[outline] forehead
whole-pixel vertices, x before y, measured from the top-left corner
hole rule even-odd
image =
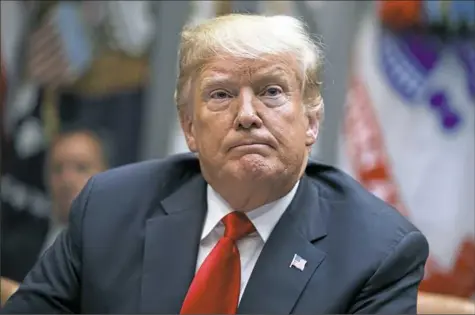
[[[301,70],[295,58],[291,56],[282,55],[284,56],[268,56],[256,59],[231,57],[216,57],[211,59],[203,65],[199,73],[198,77],[202,84],[219,80],[225,80],[229,79],[238,81],[245,80],[258,80],[277,77],[293,83],[301,80]]]
[[[99,143],[89,135],[80,133],[68,135],[62,137],[55,142],[51,149],[51,151],[53,160],[60,159],[66,155],[85,156],[94,155],[98,155],[101,149]]]

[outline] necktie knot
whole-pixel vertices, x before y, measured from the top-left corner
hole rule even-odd
[[[222,220],[225,226],[225,232],[224,236],[232,239],[236,241],[250,234],[255,231],[255,227],[249,219],[244,213],[234,211],[225,216]]]

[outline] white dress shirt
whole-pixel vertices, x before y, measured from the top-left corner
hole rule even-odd
[[[291,191],[283,197],[271,203],[262,206],[247,213],[246,214],[256,228],[255,232],[237,242],[237,246],[239,250],[241,263],[241,275],[240,300],[250,277],[252,271],[263,248],[272,231],[282,215],[293,199],[299,184],[298,181]],[[202,233],[198,255],[196,272],[222,236],[224,235],[224,225],[221,221],[227,214],[233,211],[230,207],[214,189],[208,185],[207,190],[207,203],[208,207]]]

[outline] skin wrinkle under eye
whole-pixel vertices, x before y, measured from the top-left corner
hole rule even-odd
[[[271,86],[267,86],[264,90],[257,94],[257,95],[261,97],[265,97],[269,99],[276,99],[281,96],[285,94],[283,90],[280,86],[270,85]],[[208,98],[211,99],[224,99],[224,97],[228,96],[233,97],[232,93],[230,93],[227,91],[223,89],[216,89],[218,90],[213,90],[210,94]],[[272,89],[276,91],[277,94],[273,95],[263,95],[267,92]],[[217,94],[225,94],[220,96]],[[212,96],[217,96],[215,97]]]
[[[202,66],[197,74],[196,78],[199,83],[198,90],[201,95],[201,100],[210,105],[210,110],[215,111],[223,110],[228,102],[230,98],[211,98],[209,95],[217,90],[223,90],[232,96],[236,97],[240,94],[239,87],[248,86],[253,87],[257,98],[271,108],[282,106],[292,98],[295,91],[300,91],[301,73],[297,73],[299,68],[294,62],[284,61],[285,58],[278,58],[274,61],[283,61],[283,62],[262,67],[259,60],[252,61],[248,59],[236,61],[228,58],[223,59],[219,59],[226,62],[221,64],[211,63]],[[272,85],[276,85],[283,89],[282,97],[274,98],[261,96],[262,90]],[[242,67],[243,62],[249,65]],[[289,79],[293,76],[296,80]]]
[[[288,102],[289,98],[289,94],[284,93],[284,89],[279,86],[274,85],[270,85],[266,87],[265,86],[264,90],[254,94],[255,97],[268,107],[273,108],[281,106]],[[208,94],[206,94],[205,99],[213,110],[223,110],[227,108],[229,103],[235,98],[239,98],[241,92],[237,93],[234,95],[226,90],[222,89],[214,90]],[[274,95],[264,95],[271,90],[274,89],[277,93]],[[219,105],[219,108],[215,108],[214,104],[215,105]]]
[[[269,107],[277,107],[283,105],[290,99],[292,95],[291,91],[294,91],[297,87],[292,85],[288,78],[289,74],[296,75],[291,71],[287,70],[280,65],[274,65],[272,66],[254,70],[252,66],[232,74],[224,73],[227,69],[210,66],[204,68],[201,74],[202,79],[200,86],[202,100],[212,105],[223,105],[231,99],[240,96],[242,86],[248,86],[252,87],[257,98]],[[263,95],[273,88],[278,90],[278,95],[272,96]],[[229,97],[214,97],[221,92],[228,94]],[[234,78],[240,74],[244,74],[239,81]],[[225,109],[225,105],[219,108],[210,107],[216,110]]]

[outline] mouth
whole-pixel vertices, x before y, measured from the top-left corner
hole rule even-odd
[[[245,141],[232,146],[229,150],[249,151],[248,152],[254,151],[258,151],[267,150],[273,147],[269,144],[264,142],[254,141]]]

